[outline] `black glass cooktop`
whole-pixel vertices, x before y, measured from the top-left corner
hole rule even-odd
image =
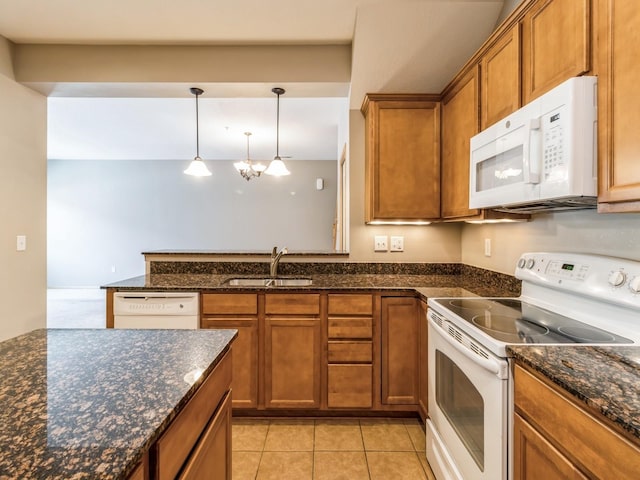
[[[608,344],[624,344],[633,343],[629,339],[556,313],[532,305],[516,299],[456,298],[436,299],[434,302],[445,309],[450,310],[465,321],[470,323],[483,332],[497,340],[512,344],[519,343],[544,344],[561,343]]]

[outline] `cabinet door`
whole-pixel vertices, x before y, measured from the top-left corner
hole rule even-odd
[[[520,107],[521,92],[520,71],[520,26],[516,24],[491,46],[487,50],[481,58],[481,130],[497,122]]]
[[[637,85],[640,68],[638,62],[638,45],[640,45],[640,9],[637,2],[606,0],[600,0],[598,11],[599,26],[598,31],[599,51],[598,108],[599,212],[640,212],[640,162],[637,157],[640,150],[640,136],[637,129],[640,124],[640,98]]]
[[[383,297],[381,301],[382,315],[382,400],[382,404],[418,404],[419,388],[418,376],[419,348],[419,329],[416,299],[412,297]]]
[[[365,180],[365,221],[386,220],[430,220],[440,218],[440,107],[438,102],[414,100],[409,97],[405,100],[386,100],[384,95],[368,95],[363,108],[366,113]]]
[[[321,337],[321,324],[319,318],[281,317],[273,317],[268,316],[265,320],[265,366],[264,373],[265,395],[265,408],[296,408],[315,409],[320,407],[320,385]]]
[[[522,20],[523,46],[523,100],[525,104],[571,77],[582,75],[590,70],[590,57],[591,53],[590,30],[591,0],[540,0],[529,10]]]
[[[514,414],[514,480],[564,479],[587,479],[584,475],[565,457],[557,450],[531,426],[517,414]]]
[[[478,69],[476,65],[453,87],[442,102],[442,218],[454,218],[471,216],[480,214],[479,209],[469,209],[469,188],[470,138],[479,132],[478,99],[479,84],[478,79]]]
[[[231,395],[228,394],[214,417],[209,424],[195,448],[179,477],[180,480],[231,480],[232,476],[231,465],[232,446],[231,429]]]
[[[238,335],[232,346],[232,380],[233,398],[232,403],[234,408],[256,408],[258,401],[258,323],[257,317],[242,318],[204,317],[202,321],[203,328],[231,329],[238,329]]]

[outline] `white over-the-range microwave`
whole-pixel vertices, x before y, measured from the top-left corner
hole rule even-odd
[[[470,187],[469,208],[487,208],[512,212],[534,213],[542,211],[592,208],[596,206],[597,196],[597,77],[585,76],[570,79],[471,138],[470,151]]]

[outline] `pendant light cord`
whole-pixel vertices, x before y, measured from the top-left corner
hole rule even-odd
[[[197,153],[196,155],[199,159],[199,119],[198,100],[199,94],[195,92],[196,100],[196,139]]]
[[[278,92],[277,97],[277,126],[276,145],[276,157],[280,158],[279,157],[279,101],[280,95]]]

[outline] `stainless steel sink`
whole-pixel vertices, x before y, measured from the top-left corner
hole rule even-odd
[[[226,281],[229,286],[265,287],[292,286],[308,286],[312,285],[312,279],[308,278],[233,278]]]

